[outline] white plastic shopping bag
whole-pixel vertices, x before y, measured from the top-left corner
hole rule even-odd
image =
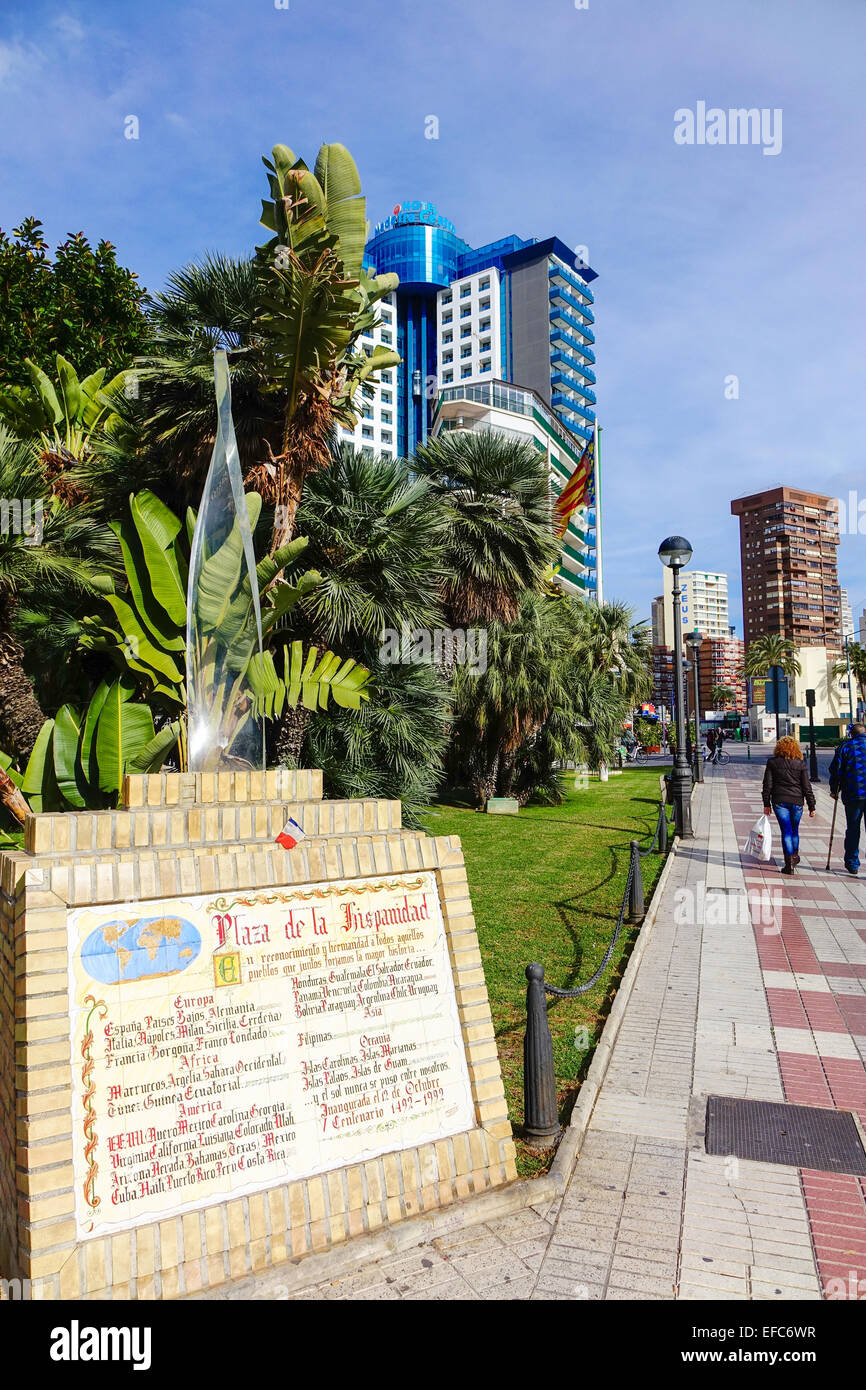
[[[772,828],[770,818],[763,814],[752,828],[743,849],[743,854],[749,854],[765,862],[769,861],[772,856]]]

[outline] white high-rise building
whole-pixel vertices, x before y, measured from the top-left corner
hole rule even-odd
[[[852,611],[847,588],[840,588],[840,611],[842,635],[843,639],[847,636],[853,641],[856,637]]]
[[[353,432],[341,427],[338,434],[341,440],[353,444],[357,449],[388,457],[397,457],[396,405],[397,395],[396,367],[378,373],[374,383],[362,385],[355,397],[354,404],[359,417]],[[377,306],[380,322],[368,333],[362,336],[360,345],[368,357],[378,345],[394,350],[396,343],[396,311],[395,294],[384,296]]]
[[[681,606],[683,633],[697,629],[707,638],[726,638],[730,637],[728,607],[728,584],[727,575],[713,572],[683,570],[681,574]],[[671,568],[665,567],[663,571],[664,599],[664,621],[665,645],[673,647],[673,576]]]

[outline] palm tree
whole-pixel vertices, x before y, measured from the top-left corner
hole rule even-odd
[[[270,553],[291,538],[306,475],[329,464],[331,436],[335,425],[355,426],[354,402],[362,383],[400,361],[398,354],[381,346],[367,352],[359,340],[377,321],[377,302],[397,286],[396,275],[370,276],[362,264],[366,227],[365,206],[356,165],[343,145],[322,145],[313,172],[284,145],[275,146],[267,165],[271,198],[263,203],[262,223],[274,236],[248,260],[211,255],[171,276],[166,290],[149,304],[154,337],[152,352],[136,362],[141,442],[128,438],[124,447],[147,454],[149,444],[159,450],[167,468],[174,457],[174,467],[194,502],[212,449],[216,418],[213,394],[213,349],[227,348],[232,371],[233,416],[246,483],[276,509]]]
[[[441,578],[444,517],[431,498],[427,482],[411,478],[405,461],[368,456],[348,444],[331,442],[329,466],[309,476],[297,517],[298,528],[309,540],[304,562],[322,574],[322,582],[293,617],[290,633],[353,657],[376,673],[378,694],[350,732],[344,753],[356,761],[360,746],[356,729],[375,729],[377,716],[372,707],[394,688],[395,674],[385,669],[383,634],[396,635],[402,661],[404,631],[439,628],[444,620],[437,598]],[[279,759],[298,762],[309,725],[322,722],[302,706],[284,712],[274,750]],[[373,765],[400,758],[398,736],[390,748],[368,749],[362,763]],[[408,699],[402,686],[395,699],[410,712],[418,708],[417,681]],[[316,747],[324,746],[319,732]],[[443,698],[437,686],[435,700]]]
[[[780,666],[787,676],[801,674],[801,665],[797,656],[798,648],[792,640],[777,632],[763,635],[753,640],[746,653],[744,665],[745,675],[749,677],[763,677],[773,665]]]
[[[633,610],[623,603],[614,601],[601,604],[581,603],[575,610],[574,634],[571,649],[584,680],[588,681],[594,672],[611,677],[629,707],[647,698],[652,688],[651,639],[646,622],[633,623]]]
[[[45,470],[38,443],[16,439],[6,427],[0,424],[0,496],[6,499],[27,499],[41,509],[40,534],[26,535],[5,511],[0,535],[0,739],[8,751],[23,760],[29,757],[45,717],[26,666],[51,670],[80,632],[75,615],[76,599],[97,591],[100,572],[118,570],[119,550],[112,534],[95,521],[86,507],[69,505],[57,497],[49,497]],[[19,638],[23,631],[27,637],[27,654]]]
[[[549,758],[574,756],[577,739],[569,676],[569,599],[558,600],[528,589],[523,594],[517,619],[511,623],[492,621],[487,630],[487,667],[478,675],[458,665],[454,681],[455,724],[452,757],[455,767],[467,777],[482,808],[493,794],[510,796],[518,773],[521,752],[528,753],[546,728]]]
[[[830,673],[833,680],[847,679],[849,668],[851,675],[857,684],[860,700],[866,699],[866,646],[857,642],[849,641],[847,647],[847,659],[842,659],[834,663]]]
[[[516,620],[524,592],[537,588],[559,551],[551,532],[548,482],[544,456],[528,441],[516,441],[496,431],[455,431],[440,435],[418,448],[412,465],[429,484],[432,497],[445,509],[448,528],[445,551],[445,575],[442,586],[444,604],[455,627],[497,621],[504,624]]]
[[[406,462],[356,451],[351,444],[333,442],[328,467],[309,476],[297,517],[298,529],[309,541],[304,563],[322,573],[322,582],[304,605],[313,633],[329,644],[350,645],[360,661],[375,654],[381,644],[383,631],[437,627],[443,618],[437,599],[444,566],[443,550],[446,520],[424,479],[412,479]]]

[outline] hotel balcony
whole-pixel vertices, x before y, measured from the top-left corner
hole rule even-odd
[[[552,396],[552,404],[559,411],[569,414],[575,418],[564,421],[567,427],[574,433],[588,442],[593,438],[593,431],[579,422],[581,416],[591,419],[586,412],[577,407],[571,398],[561,393]]]
[[[564,283],[576,290],[578,299],[583,295],[590,305],[594,302],[594,296],[588,286],[579,276],[577,272],[557,264],[549,263],[548,273],[551,280],[561,279]],[[592,322],[592,315],[587,304],[582,304],[583,311],[587,314]]]
[[[588,332],[594,320],[591,314],[580,301],[568,290],[559,285],[555,285],[549,289],[548,296],[551,304],[565,304],[574,310],[580,317],[579,321],[581,328]]]
[[[591,364],[595,364],[595,357],[591,346],[594,342],[594,337],[589,334],[589,330],[576,320],[573,315],[562,309],[555,306],[550,311],[551,327],[566,325],[582,337],[571,342],[570,346],[582,356],[586,357]]]
[[[561,345],[561,350],[571,355],[578,364],[581,374],[592,384],[596,384],[596,376],[585,358],[587,350],[583,344],[569,335],[566,331],[555,326],[550,333],[550,340],[555,352],[559,350],[556,345]]]
[[[584,381],[580,375],[583,371],[582,367],[572,356],[557,349],[551,357],[551,365],[559,370],[552,378],[552,382],[556,383],[561,373],[563,382],[570,386],[592,404],[596,403],[596,395]]]
[[[551,377],[551,384],[553,388],[560,386],[580,397],[585,397],[586,393],[583,388],[575,383],[573,378],[558,371]],[[593,424],[595,417],[593,411],[584,407],[581,402],[574,402],[571,407],[577,413]],[[592,396],[592,402],[596,398]]]

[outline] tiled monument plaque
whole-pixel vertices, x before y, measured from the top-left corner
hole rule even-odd
[[[26,853],[2,856],[0,936],[0,1277],[17,1279],[36,1297],[178,1297],[299,1257],[515,1178],[514,1155],[460,844],[401,828],[398,801],[323,802],[320,773],[279,771],[265,774],[167,774],[126,779],[123,810],[33,817],[26,827]],[[289,851],[274,841],[289,814],[308,836]]]

